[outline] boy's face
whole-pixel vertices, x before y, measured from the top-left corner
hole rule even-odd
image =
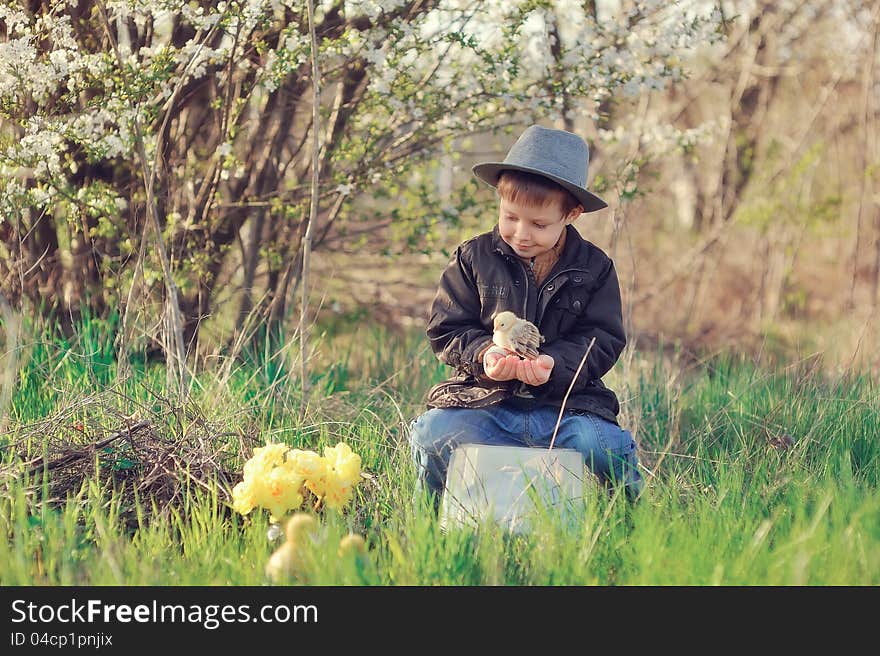
[[[558,202],[542,207],[531,206],[511,201],[502,197],[499,206],[499,231],[502,238],[520,257],[529,258],[535,257],[550,250],[558,241],[564,228],[578,217],[582,208],[576,207],[568,216],[564,216]]]

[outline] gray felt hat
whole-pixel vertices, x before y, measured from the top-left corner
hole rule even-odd
[[[473,166],[472,171],[477,177],[493,187],[497,185],[499,174],[506,169],[542,175],[557,183],[577,198],[583,206],[586,213],[606,208],[607,203],[586,189],[588,173],[589,151],[587,143],[578,135],[562,130],[533,125],[524,131],[510,149],[504,161],[483,163]]]

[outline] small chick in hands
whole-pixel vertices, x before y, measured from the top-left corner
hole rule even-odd
[[[493,343],[497,346],[528,360],[536,360],[539,354],[537,349],[544,340],[536,326],[527,320],[519,318],[511,311],[504,311],[495,316],[494,321]]]

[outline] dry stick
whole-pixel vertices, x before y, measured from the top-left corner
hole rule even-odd
[[[99,449],[122,437],[130,436],[130,434],[153,423],[149,420],[142,420],[133,424],[126,428],[116,432],[105,438],[83,446],[81,449],[70,452],[50,462],[45,462],[44,456],[39,456],[23,464],[27,467],[26,475],[30,475],[36,473],[42,470],[52,470],[66,465],[87,454],[89,448]],[[8,473],[8,470],[3,473]]]
[[[559,413],[548,450],[548,452],[552,450],[563,414],[567,400],[591,350],[595,342],[595,335],[591,340],[574,375],[572,380],[564,397]]]
[[[642,303],[654,297],[676,281],[679,276],[691,269],[690,264],[694,258],[709,250],[735,222],[731,221],[723,221],[718,223],[702,241],[694,246],[681,260],[682,264],[671,271],[651,288],[632,298],[631,304],[636,305]]]
[[[314,22],[314,0],[307,0],[309,30],[311,45],[311,54],[313,93],[313,114],[312,119],[313,141],[310,210],[303,242],[303,251],[301,281],[302,287],[302,298],[300,320],[301,362],[301,374],[302,396],[301,417],[305,414],[309,391],[307,362],[308,330],[307,317],[308,303],[310,254],[313,229],[317,216],[320,136],[319,121],[320,83],[318,65],[318,50]]]
[[[8,357],[4,371],[0,372],[0,413],[0,434],[6,433],[7,425],[11,415],[6,412],[10,403],[15,386],[18,369],[18,357],[21,328],[21,320],[0,292],[0,312],[2,316],[6,334],[5,353],[0,354],[0,360],[3,356]]]
[[[137,259],[122,318],[122,322],[117,338],[117,377],[123,379],[128,377],[131,371],[128,355],[128,346],[131,340],[132,329],[129,319],[129,315],[134,299],[135,290],[140,286],[143,277],[147,238],[149,231],[144,225],[141,236]],[[137,219],[134,224],[137,225]]]
[[[140,123],[135,112],[132,118],[135,138],[135,144],[145,188],[147,215],[154,228],[156,247],[160,258],[167,295],[165,313],[166,355],[170,356],[168,362],[168,377],[175,386],[178,394],[183,395],[188,386],[183,337],[183,327],[178,298],[178,290],[173,278],[162,235],[162,231],[158,218],[158,210],[153,188],[154,178],[146,153]],[[108,17],[103,2],[99,2],[98,7],[108,39],[114,51],[118,63],[124,70],[124,62],[112,33]]]
[[[118,370],[124,378],[130,371],[127,350],[130,339],[129,314],[135,291],[142,279],[146,240],[148,230],[145,226],[143,231],[133,279],[129,291],[122,319],[121,329],[117,340],[119,344],[117,360],[118,364]],[[196,51],[187,62],[182,71],[170,97],[165,104],[168,108],[158,133],[157,142],[153,166],[149,178],[150,189],[154,189],[156,177],[160,164],[160,158],[164,147],[162,137],[165,133],[166,127],[170,119],[173,106],[186,79],[186,73],[201,51],[208,39],[216,29],[216,23],[199,43]]]

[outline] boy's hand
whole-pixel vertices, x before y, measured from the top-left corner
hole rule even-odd
[[[551,356],[544,354],[540,354],[536,360],[521,360],[517,363],[516,374],[516,378],[527,384],[534,386],[542,385],[548,381],[555,363]]]
[[[547,382],[555,364],[553,358],[543,353],[535,360],[520,359],[518,356],[498,347],[492,347],[483,355],[483,363],[486,376],[495,381],[504,381],[516,379],[533,386],[538,386]]]
[[[483,356],[483,365],[486,376],[495,381],[505,381],[517,378],[518,366],[520,361],[519,357],[499,347],[492,346]]]

